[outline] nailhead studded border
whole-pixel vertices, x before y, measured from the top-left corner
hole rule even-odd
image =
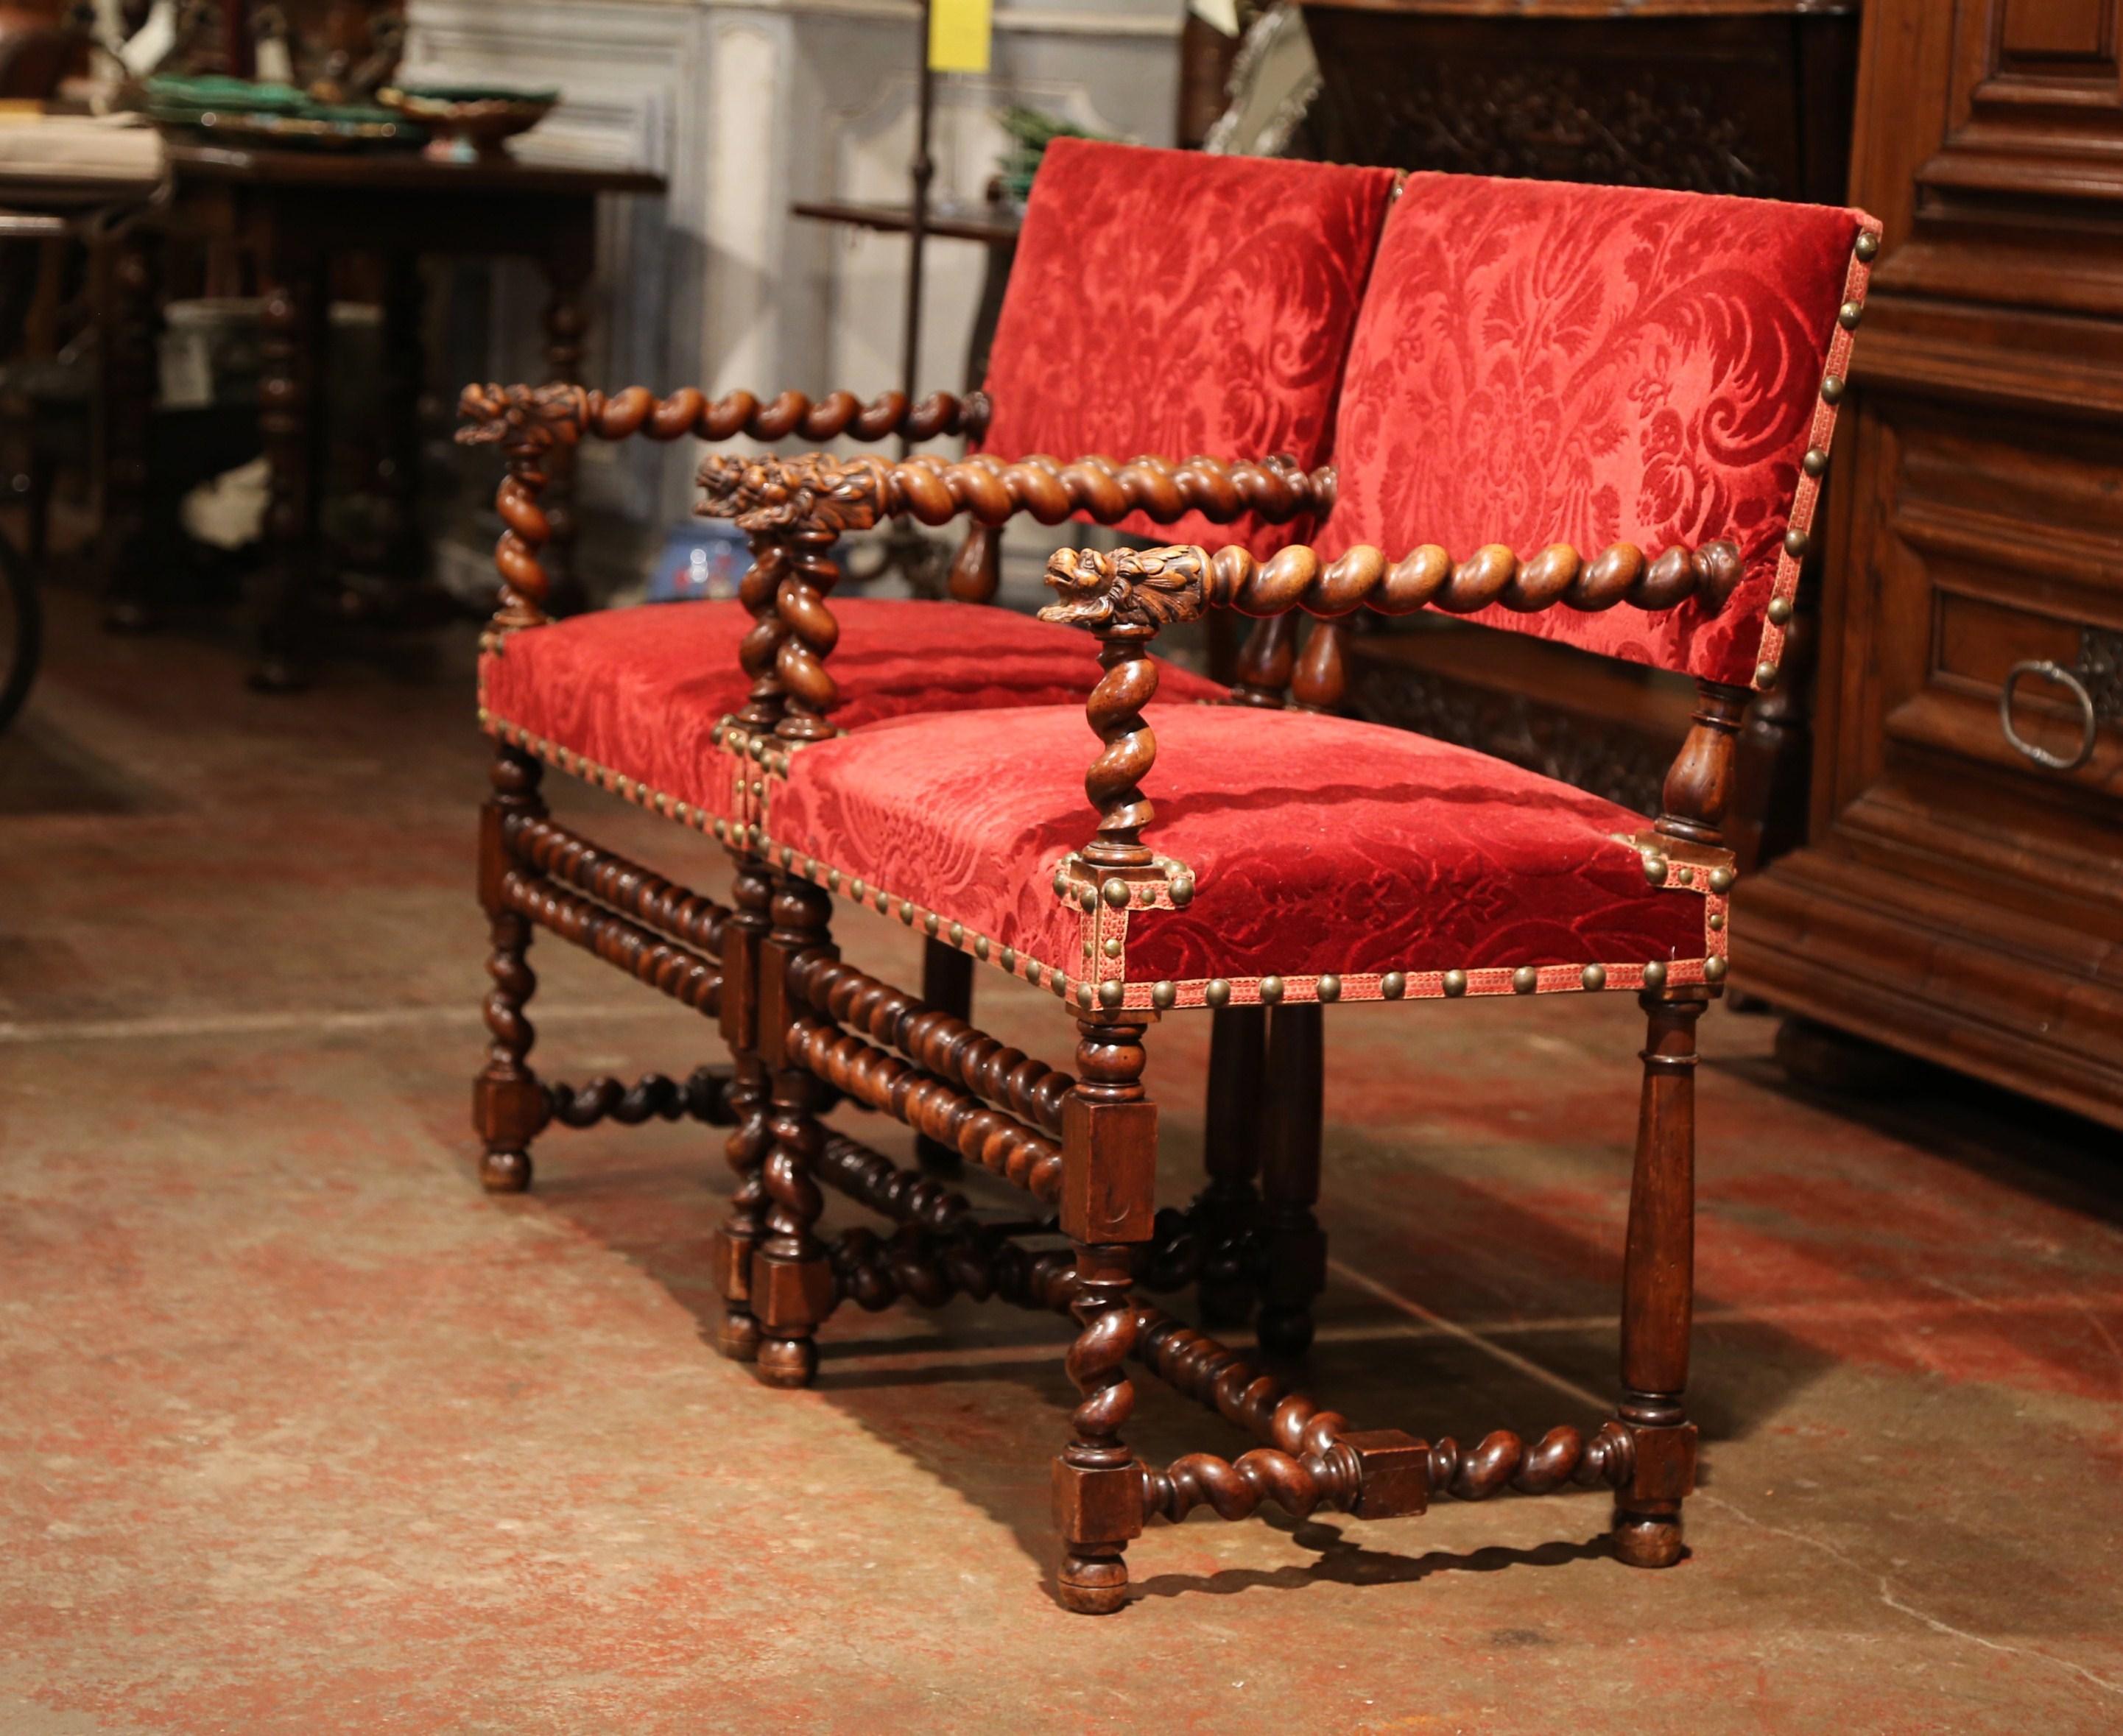
[[[1771,617],[1781,607],[1788,617],[1795,598],[1805,554],[1793,554],[1788,547],[1779,550],[1771,597],[1765,608],[1752,687],[1764,691],[1776,685],[1787,634],[1786,625]],[[1824,390],[1817,395],[1807,449],[1830,452],[1842,391],[1839,386],[1832,399],[1827,393],[1825,381],[1845,382],[1854,333],[1839,320],[1840,307],[1824,372]],[[1787,529],[1802,538],[1802,550],[1810,541],[1823,479],[1811,476],[1802,466],[1787,520]],[[1857,250],[1861,246],[1877,249],[1881,231],[1861,226],[1847,271],[1842,303],[1863,308],[1872,264]]]

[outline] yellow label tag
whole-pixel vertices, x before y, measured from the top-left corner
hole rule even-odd
[[[938,72],[986,73],[991,65],[991,0],[932,0],[928,50],[929,68]]]

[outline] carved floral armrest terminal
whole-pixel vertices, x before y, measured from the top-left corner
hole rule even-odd
[[[1042,620],[1083,627],[1099,637],[1104,674],[1087,701],[1087,716],[1104,746],[1085,778],[1086,792],[1101,818],[1083,859],[1100,868],[1143,868],[1155,859],[1140,835],[1155,812],[1139,785],[1155,762],[1155,742],[1141,714],[1158,687],[1149,646],[1162,627],[1224,606],[1258,619],[1301,611],[1331,620],[1364,607],[1392,616],[1432,607],[1469,615],[1496,605],[1526,613],[1561,606],[1592,613],[1626,602],[1647,611],[1670,610],[1693,599],[1713,614],[1722,608],[1744,574],[1737,545],[1721,540],[1693,550],[1676,545],[1650,561],[1634,545],[1617,542],[1587,562],[1568,544],[1555,544],[1522,563],[1508,546],[1492,544],[1456,563],[1443,547],[1425,544],[1394,562],[1374,546],[1359,545],[1329,562],[1305,545],[1290,546],[1263,562],[1240,547],[1172,546],[1140,551],[1057,550],[1045,576],[1059,598],[1040,612]],[[1660,833],[1714,846],[1730,779],[1732,744],[1746,698],[1746,690],[1699,681],[1703,703],[1666,784]]]

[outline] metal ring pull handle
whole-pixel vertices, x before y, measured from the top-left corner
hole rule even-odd
[[[2009,743],[2031,761],[2052,770],[2068,773],[2085,765],[2092,756],[2097,742],[2097,717],[2093,699],[2077,674],[2050,660],[2026,660],[2012,667],[2000,690],[1999,708],[2001,728]],[[2030,673],[2067,690],[2076,701],[2080,714],[2081,739],[2076,753],[2068,757],[2025,740],[2014,728],[2012,714],[2014,695],[2019,681]]]

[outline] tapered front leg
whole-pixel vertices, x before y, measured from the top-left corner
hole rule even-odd
[[[1315,1334],[1311,1306],[1325,1284],[1326,1241],[1314,1214],[1320,1184],[1324,1097],[1324,1018],[1319,1004],[1278,1006],[1270,1018],[1267,1069],[1270,1086],[1263,1184],[1263,1201],[1262,1303],[1256,1333],[1263,1350],[1285,1358],[1302,1355]]]
[[[486,966],[491,984],[483,1011],[490,1040],[486,1064],[475,1081],[473,1121],[485,1147],[480,1169],[481,1182],[490,1192],[518,1192],[528,1188],[532,1173],[529,1145],[548,1117],[546,1095],[527,1061],[536,1033],[524,1010],[536,988],[536,978],[527,960],[532,924],[504,902],[503,887],[508,877],[530,872],[513,862],[504,830],[510,817],[541,817],[546,810],[538,793],[542,769],[538,761],[513,746],[498,746],[490,771],[492,793],[482,808],[479,871],[480,900],[489,917],[491,948]]]
[[[1247,1319],[1254,1305],[1253,1239],[1259,1224],[1261,1204],[1256,1182],[1260,1172],[1267,1087],[1267,1009],[1258,1005],[1228,1005],[1212,1012],[1203,1160],[1207,1182],[1195,1202],[1195,1223],[1203,1252],[1198,1294],[1203,1323],[1209,1327],[1239,1325]]]
[[[738,853],[733,886],[733,913],[724,927],[720,1024],[734,1064],[727,1099],[735,1123],[725,1144],[725,1154],[737,1180],[728,1215],[716,1238],[715,1259],[724,1306],[715,1347],[732,1360],[752,1362],[757,1359],[762,1331],[752,1306],[753,1254],[764,1233],[766,1197],[761,1172],[772,1143],[767,1073],[757,1052],[757,1003],[762,944],[770,929],[773,881],[766,864],[755,857]]]
[[[824,1135],[816,1116],[822,1087],[789,1052],[789,1027],[797,1008],[789,976],[799,957],[828,947],[830,902],[824,891],[791,876],[775,877],[771,929],[760,948],[757,1046],[767,1080],[769,1144],[761,1175],[766,1200],[765,1233],[752,1261],[751,1302],[761,1328],[757,1369],[762,1382],[783,1387],[808,1385],[817,1367],[816,1328],[829,1314],[835,1299],[833,1279],[826,1250],[813,1232],[823,1201],[814,1173]]]
[[[1633,1472],[1617,1497],[1614,1536],[1617,1556],[1631,1565],[1659,1568],[1674,1564],[1682,1551],[1681,1504],[1693,1488],[1697,1434],[1684,1409],[1692,1318],[1696,1024],[1708,1002],[1704,990],[1683,988],[1643,994],[1648,1027],[1626,1246],[1621,1356],[1622,1396],[1616,1414],[1632,1439]]]
[[[1067,1371],[1080,1397],[1071,1418],[1071,1439],[1054,1463],[1054,1509],[1064,1548],[1057,1589],[1063,1607],[1076,1612],[1104,1615],[1121,1608],[1127,1589],[1125,1547],[1142,1530],[1142,1472],[1120,1435],[1133,1406],[1133,1387],[1124,1370],[1138,1333],[1132,1285],[1135,1251],[1151,1238],[1154,1208],[1157,1116],[1140,1083],[1144,1061],[1141,1022],[1080,1021],[1079,1080],[1064,1108],[1062,1228],[1075,1242],[1077,1288],[1071,1309],[1080,1329],[1067,1357]]]

